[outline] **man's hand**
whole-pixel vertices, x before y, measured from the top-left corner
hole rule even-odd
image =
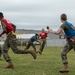
[[[50,31],[52,34],[53,30],[49,28],[48,30],[48,34]]]
[[[6,38],[3,36],[1,36],[1,38]]]
[[[53,30],[51,29],[48,30],[51,32],[53,32]]]

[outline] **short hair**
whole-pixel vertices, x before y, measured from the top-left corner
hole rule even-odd
[[[62,20],[65,21],[67,20],[67,18],[66,14],[62,14],[61,17]]]
[[[38,36],[37,32],[35,35]]]
[[[43,28],[42,30],[44,30]]]
[[[1,11],[0,13],[0,18],[4,17],[3,16],[3,13]]]

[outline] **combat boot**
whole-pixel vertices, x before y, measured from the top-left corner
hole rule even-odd
[[[14,66],[11,61],[9,61],[7,66],[4,66],[4,68],[9,68],[13,69],[14,67]]]
[[[36,52],[32,50],[26,50],[24,51],[28,54],[29,53],[34,57],[32,58],[36,59]]]
[[[64,68],[59,71],[61,73],[68,73],[69,72],[68,65],[69,64],[64,64]]]

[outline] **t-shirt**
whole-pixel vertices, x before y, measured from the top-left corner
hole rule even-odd
[[[64,24],[63,24],[59,27],[62,28],[64,30],[70,30],[70,27],[68,25]]]
[[[66,38],[70,38],[74,36],[75,36],[75,30],[72,24],[66,21],[59,27],[62,28],[64,30],[66,37]]]
[[[46,32],[42,32],[40,35],[41,40],[42,39],[45,39],[47,37],[47,33]]]
[[[32,36],[30,39],[31,42],[37,41],[35,40],[37,39],[36,36]]]

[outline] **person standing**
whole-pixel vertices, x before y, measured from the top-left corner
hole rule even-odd
[[[75,52],[75,28],[72,24],[67,21],[67,15],[65,14],[61,14],[60,19],[62,23],[62,24],[58,30],[56,31],[54,31],[47,26],[48,31],[54,34],[58,34],[57,35],[59,34],[64,30],[67,42],[63,49],[61,53],[62,63],[63,61],[64,68],[59,71],[59,72],[64,73],[65,72],[69,72],[68,65],[67,54],[70,50],[74,49]]]
[[[28,40],[25,50],[28,50],[30,47],[31,45],[36,53],[36,48],[34,42],[35,41],[40,42],[38,40],[39,36],[40,35],[36,34],[34,35]]]
[[[2,51],[3,56],[8,63],[5,67],[6,68],[14,68],[14,66],[8,53],[9,49],[10,47],[14,53],[19,54],[28,54],[28,53],[32,55],[35,60],[36,58],[36,53],[34,51],[30,50],[21,50],[17,48],[16,37],[15,33],[16,27],[15,25],[6,19],[5,20],[4,16],[2,12],[0,12],[0,19],[3,31],[2,32],[0,35],[0,37],[4,34],[6,34],[6,39],[3,46]]]
[[[39,36],[41,40],[41,43],[40,48],[38,52],[40,53],[38,54],[42,54],[43,51],[46,43],[46,39],[48,32],[46,32],[43,28]]]

